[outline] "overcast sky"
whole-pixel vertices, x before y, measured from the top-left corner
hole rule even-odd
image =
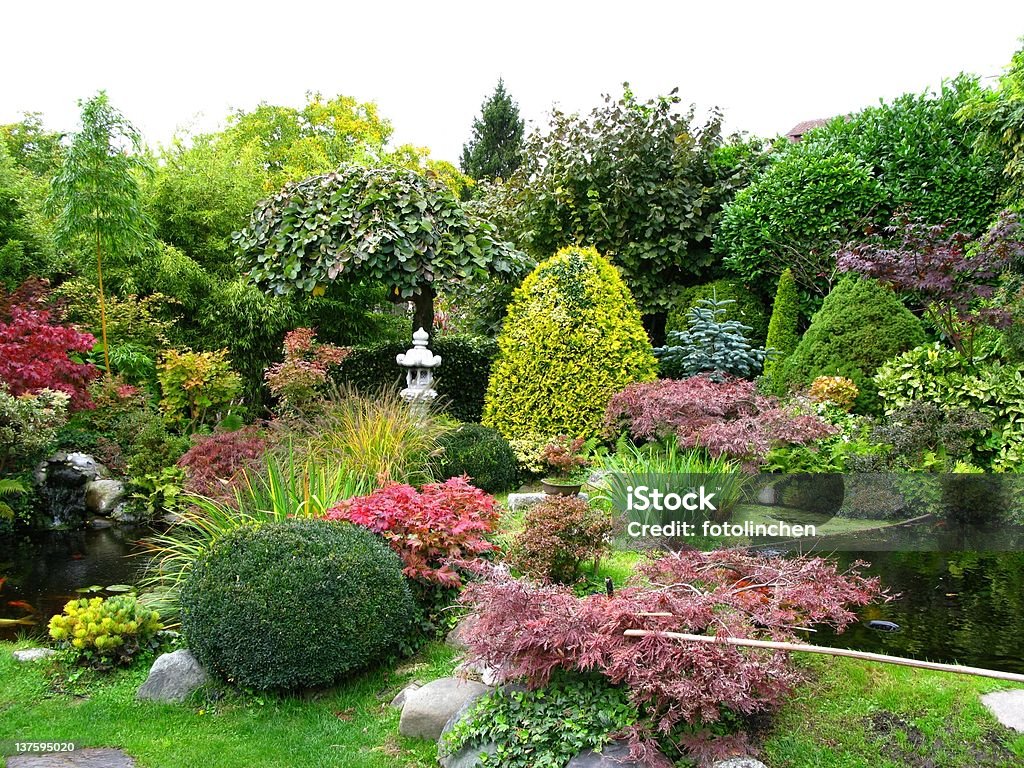
[[[1024,0],[959,2],[891,0],[688,3],[684,0],[599,2],[519,1],[318,3],[290,0],[276,2],[35,0],[0,7],[0,123],[18,120],[22,111],[40,111],[53,129],[74,130],[78,100],[102,88],[152,145],[168,142],[177,129],[215,129],[231,108],[251,108],[261,101],[300,106],[307,90],[373,100],[395,127],[394,142],[429,146],[436,158],[457,161],[481,103],[501,76],[525,119],[542,125],[553,102],[567,110],[589,111],[605,92],[618,94],[625,79],[643,99],[680,87],[680,95],[703,111],[715,104],[724,110],[727,128],[768,136],[783,133],[800,120],[846,113],[908,91],[919,92],[963,71],[991,78],[1003,71],[1024,32]]]

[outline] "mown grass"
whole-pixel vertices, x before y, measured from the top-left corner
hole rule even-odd
[[[135,693],[147,675],[148,663],[108,675],[84,677],[73,685],[51,662],[16,664],[10,652],[21,644],[0,643],[0,748],[11,746],[3,741],[75,741],[82,746],[122,748],[144,768],[229,768],[246,767],[337,768],[423,768],[436,765],[436,746],[431,742],[398,736],[399,712],[388,704],[402,686],[415,678],[426,681],[451,673],[454,651],[438,643],[428,645],[415,657],[391,669],[378,669],[346,681],[334,689],[304,697],[248,696],[217,688],[201,691],[185,704],[175,705],[135,701]]]

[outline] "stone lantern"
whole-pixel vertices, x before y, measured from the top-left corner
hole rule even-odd
[[[406,376],[407,387],[401,391],[401,397],[417,411],[424,412],[431,402],[436,398],[438,393],[433,388],[433,370],[441,365],[441,358],[426,347],[430,336],[422,327],[413,334],[413,347],[406,352],[397,355],[396,360],[399,365],[408,369]]]

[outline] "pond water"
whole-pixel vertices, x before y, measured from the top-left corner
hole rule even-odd
[[[19,634],[44,634],[49,617],[61,612],[66,601],[83,596],[75,589],[135,583],[145,560],[131,555],[138,551],[135,542],[147,533],[146,529],[133,527],[111,527],[76,531],[49,531],[0,538],[0,627],[0,639],[12,639]]]
[[[808,638],[809,642],[950,663],[957,663],[1024,673],[1024,552],[847,551],[834,553],[844,566],[859,558],[871,563],[866,573],[879,576],[884,586],[901,595],[896,600],[861,610],[861,622],[838,636],[821,631]],[[0,540],[0,578],[7,579],[0,588],[0,618],[32,620],[36,623],[0,626],[0,638],[11,639],[18,633],[43,633],[50,615],[60,612],[67,601],[79,596],[75,589],[136,582],[145,559],[131,556],[146,528],[112,528],[72,532],[49,532]],[[866,627],[868,620],[888,620],[900,625],[899,632],[882,632]]]

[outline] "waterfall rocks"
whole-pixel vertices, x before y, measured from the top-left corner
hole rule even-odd
[[[126,495],[124,483],[110,477],[107,468],[90,455],[78,452],[58,452],[38,465],[34,474],[34,479],[39,491],[44,513],[44,521],[52,528],[83,528],[91,518],[96,516],[117,518],[117,513]]]

